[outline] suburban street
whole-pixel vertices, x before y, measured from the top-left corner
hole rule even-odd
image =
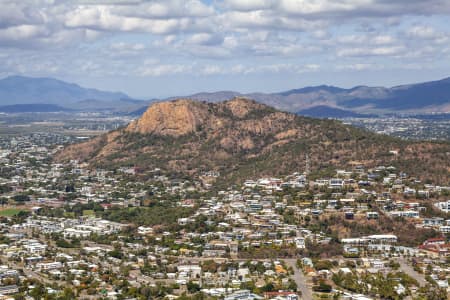
[[[294,271],[294,274],[292,278],[296,283],[299,291],[300,290],[301,291],[302,299],[312,299],[312,292],[310,288],[307,284],[305,275],[303,274],[301,270],[297,268],[295,259],[285,259],[284,261],[286,262],[287,266],[292,267]]]
[[[407,274],[416,280],[417,280],[420,286],[425,286],[427,283],[424,276],[415,271],[405,260],[405,258],[399,258],[398,261],[400,265],[400,270]]]

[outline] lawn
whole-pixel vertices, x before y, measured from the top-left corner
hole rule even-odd
[[[95,214],[94,210],[83,210],[83,216],[95,216]]]
[[[25,210],[16,208],[5,208],[7,209],[0,210],[0,216],[7,217],[11,217],[16,215]]]
[[[69,218],[74,218],[75,217],[75,213],[73,212],[64,212],[64,217]]]

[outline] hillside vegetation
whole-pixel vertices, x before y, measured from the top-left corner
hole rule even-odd
[[[369,167],[380,165],[393,165],[420,178],[425,178],[447,184],[450,172],[450,144],[442,142],[411,142],[376,134],[360,129],[345,125],[338,121],[313,119],[279,111],[271,107],[243,98],[235,98],[221,103],[209,103],[183,99],[152,104],[141,118],[122,128],[80,144],[70,145],[56,155],[56,161],[68,161],[74,159],[90,163],[92,167],[113,168],[120,166],[133,166],[145,170],[157,168],[173,173],[191,175],[198,175],[205,171],[219,171],[221,175],[220,179],[235,182],[246,178],[267,175],[275,175],[304,170],[306,155],[310,157],[312,170],[325,173],[330,167],[350,167],[357,164]],[[397,155],[390,154],[389,150],[397,150]]]

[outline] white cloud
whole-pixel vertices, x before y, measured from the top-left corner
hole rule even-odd
[[[414,26],[407,31],[407,35],[411,37],[423,39],[434,39],[441,36],[433,27],[429,26]]]
[[[139,69],[138,72],[139,75],[144,77],[148,76],[153,77],[165,76],[169,75],[173,75],[185,73],[189,73],[192,69],[192,67],[187,65],[169,64],[160,64],[162,65],[145,66]]]
[[[140,51],[145,49],[145,45],[141,43],[129,44],[122,42],[117,42],[119,43],[114,43],[110,46],[112,50],[125,51]]]
[[[407,51],[403,46],[387,46],[385,47],[359,47],[339,49],[337,52],[338,56],[356,57],[367,56],[393,56],[401,54]]]
[[[442,44],[446,43],[450,41],[450,32],[448,31],[439,31],[434,28],[435,27],[420,25],[419,25],[411,27],[408,31],[407,29],[406,35],[408,38],[420,40],[430,41],[435,43],[436,44]]]
[[[208,6],[197,0],[164,0],[162,1],[149,1],[143,2],[137,5],[122,5],[113,7],[113,12],[118,15],[133,17],[131,16],[142,18],[176,18],[199,17],[205,17],[213,15],[215,12],[213,7]]]
[[[43,23],[45,19],[45,14],[41,8],[39,8],[38,3],[34,3],[29,1],[23,0],[25,1],[0,1],[1,6],[0,13],[0,28],[5,27],[16,26],[28,24],[36,24]]]
[[[204,75],[208,76],[213,75],[223,74],[224,73],[223,69],[219,66],[215,65],[205,65],[201,71],[201,74]]]
[[[449,44],[450,34],[445,27],[445,16],[450,16],[450,1],[442,0],[419,1],[410,0],[406,6],[402,0],[232,0],[202,2],[198,0],[79,0],[26,0],[20,1],[0,0],[0,49],[8,52],[12,63],[4,64],[0,72],[4,73],[13,70],[20,72],[45,72],[42,66],[56,64],[58,68],[48,68],[54,71],[63,72],[65,65],[71,65],[67,69],[73,72],[96,74],[129,74],[143,76],[165,76],[173,74],[221,75],[228,74],[290,73],[295,74],[332,69],[338,62],[352,70],[371,70],[384,64],[389,65],[396,58],[399,64],[406,65],[414,61],[444,60],[450,56]],[[36,65],[33,60],[40,60],[41,66]],[[152,62],[143,65],[144,60]]]
[[[133,31],[144,32],[148,32],[156,34],[166,34],[187,26],[190,20],[185,19],[146,19],[134,17],[125,17],[113,14],[109,6],[80,6],[75,11],[67,12],[65,24],[67,27],[78,28],[87,28],[96,30],[113,31],[120,31],[129,32]]]
[[[223,36],[207,33],[196,33],[198,34],[194,34],[188,38],[186,39],[187,44],[204,45],[215,45],[222,44],[223,40]]]
[[[0,40],[6,41],[11,40],[20,40],[29,39],[40,36],[44,36],[44,35],[48,34],[48,32],[45,27],[44,27],[37,25],[17,25],[19,26],[14,26],[10,27],[0,30]]]
[[[226,7],[231,10],[246,11],[251,11],[258,10],[267,9],[273,6],[273,4],[277,2],[273,0],[225,0],[225,7]]]
[[[340,70],[338,71],[345,70],[360,71],[375,70],[379,70],[380,68],[380,67],[374,64],[368,63],[353,63],[355,64],[340,65],[336,66],[336,70]]]
[[[387,44],[391,44],[395,42],[396,42],[395,38],[389,35],[378,35],[380,36],[375,36],[372,40],[373,44],[380,45]]]
[[[337,1],[323,0],[279,0],[279,6],[282,11],[289,14],[298,14],[302,15],[323,13],[338,12],[347,12],[359,9],[368,5],[369,4],[373,4],[373,0],[341,0]]]

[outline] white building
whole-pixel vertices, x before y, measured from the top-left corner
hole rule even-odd
[[[448,213],[449,211],[450,213],[450,200],[446,200],[448,201],[435,203],[435,206],[439,209],[443,211]]]
[[[63,231],[64,238],[85,238],[90,236],[92,232],[93,231],[88,230],[84,230],[72,228],[68,228]]]
[[[61,262],[51,262],[49,263],[38,263],[36,266],[36,268],[42,271],[50,270],[61,269],[63,266]]]

